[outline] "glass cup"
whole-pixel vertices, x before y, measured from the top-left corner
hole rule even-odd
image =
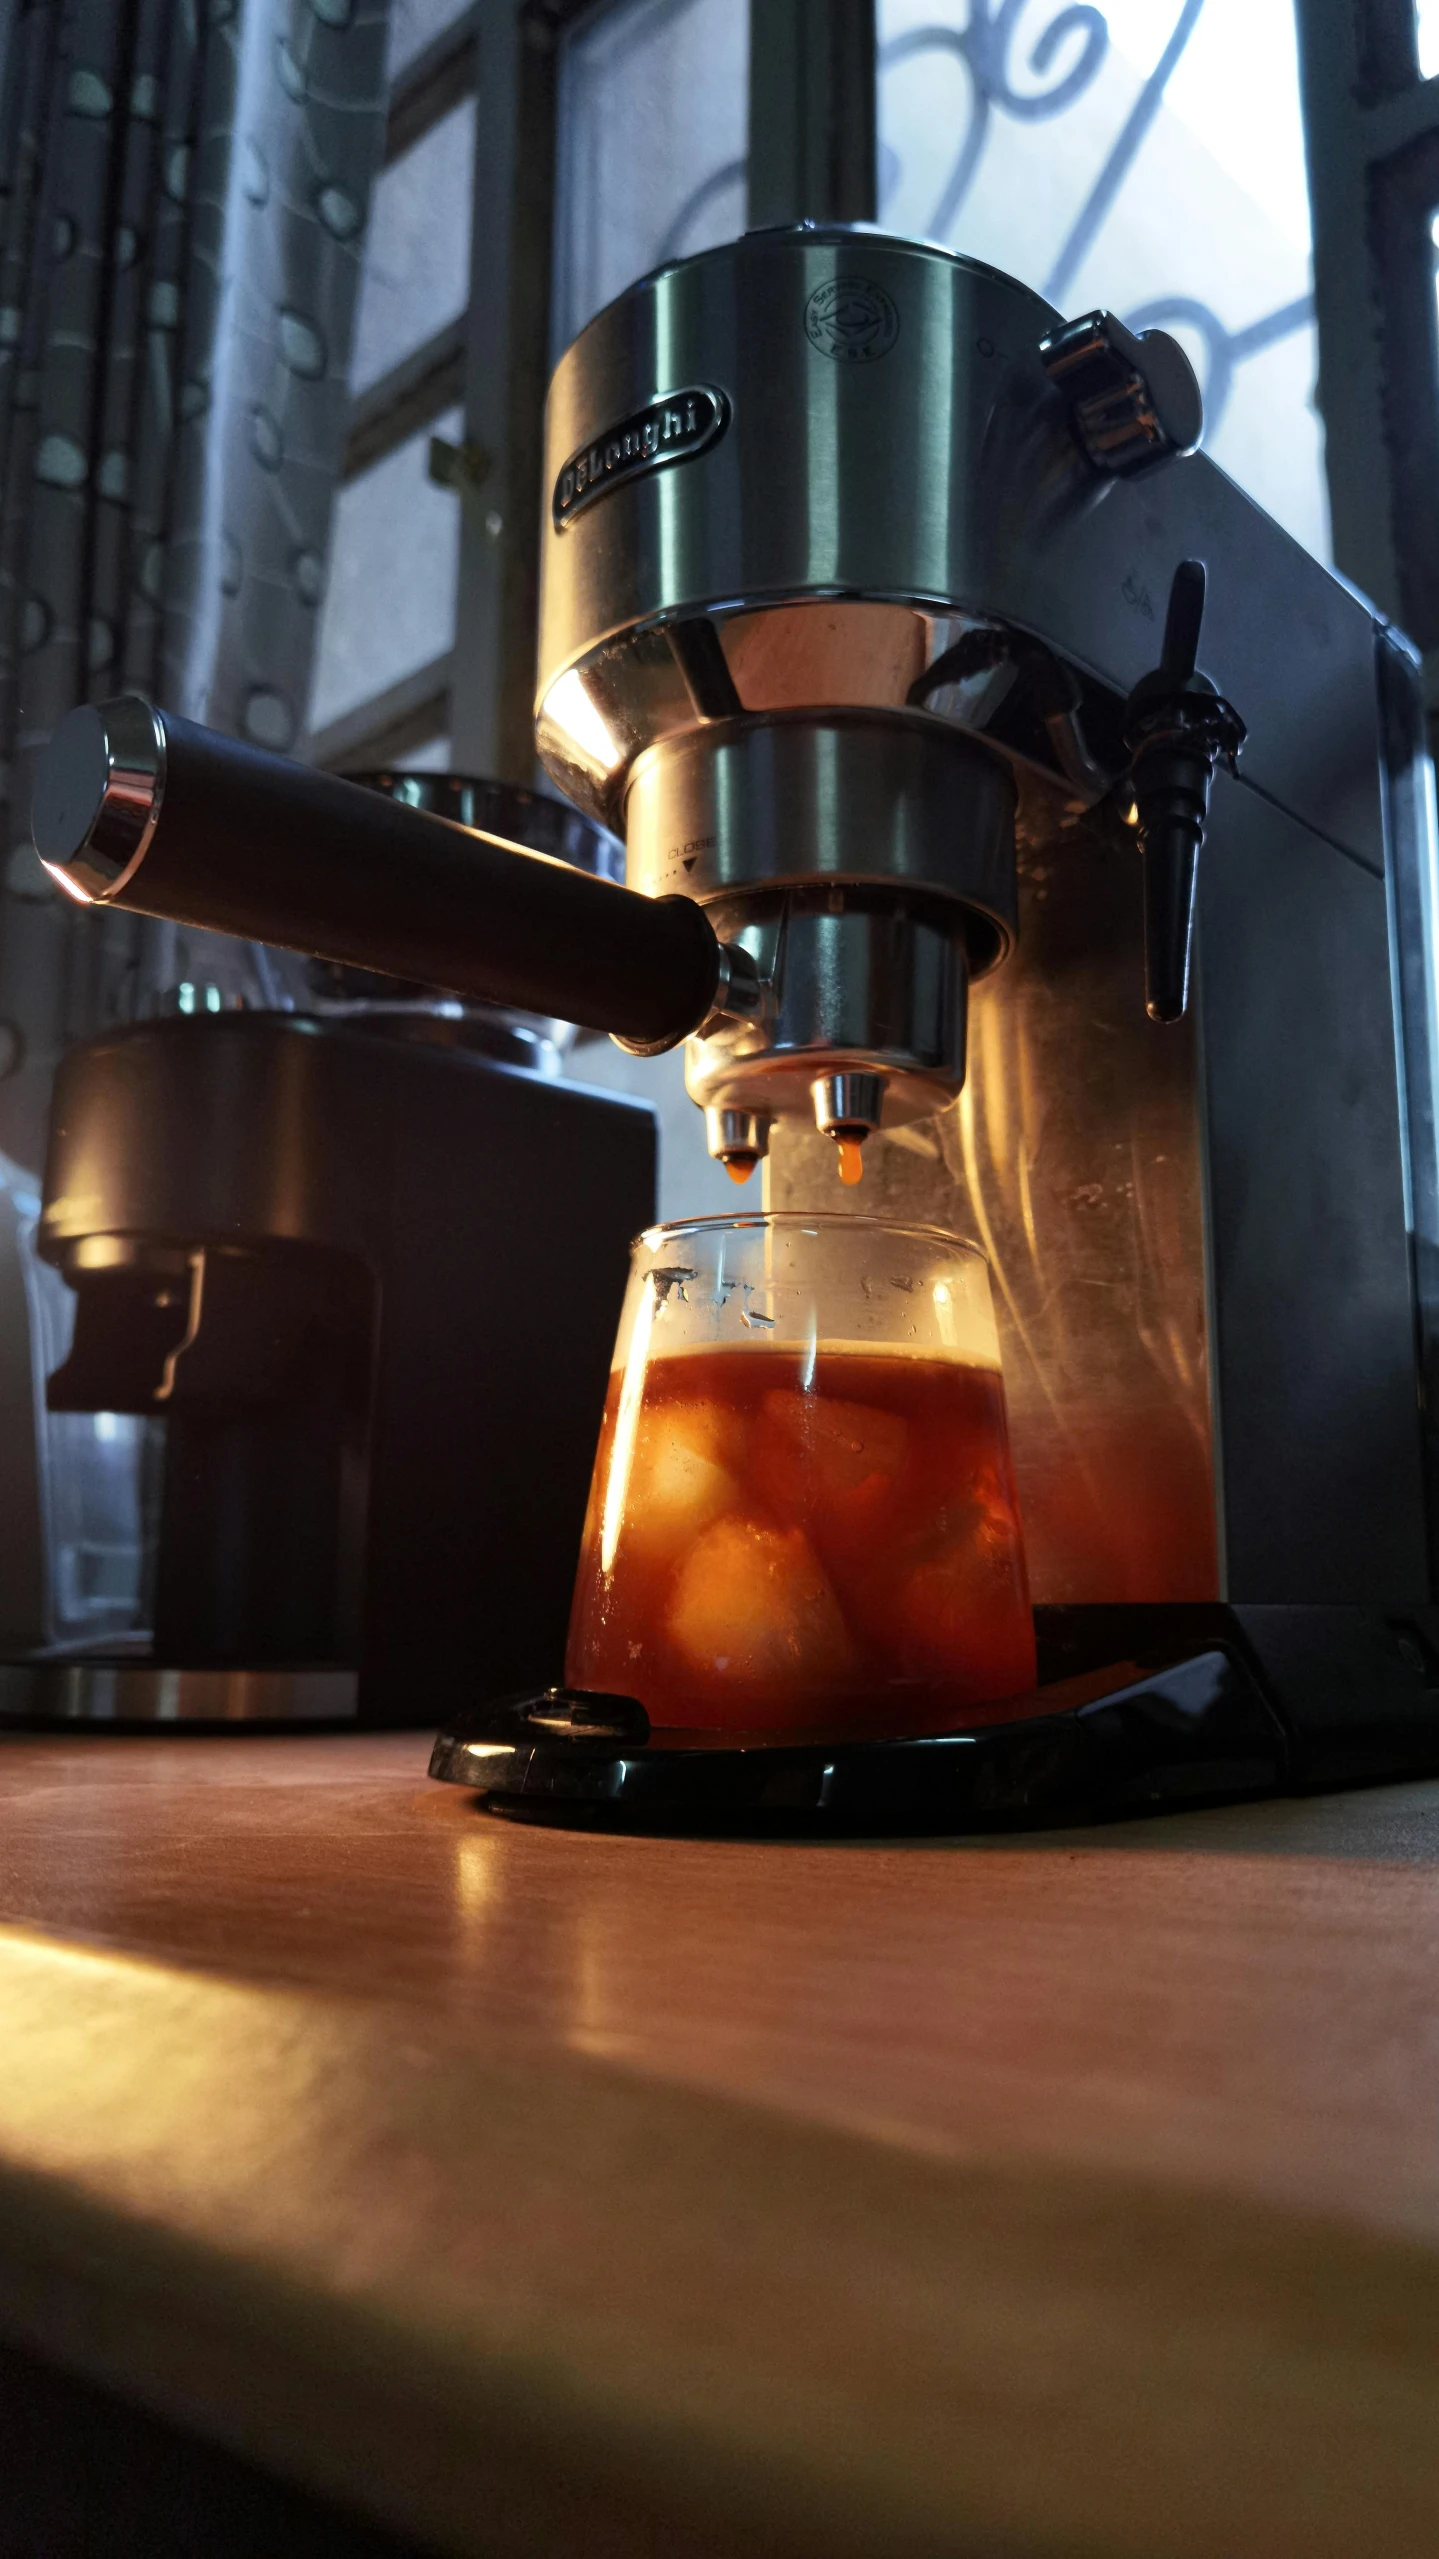
[[[650,1229],[636,1241],[595,1467],[569,1632],[566,1684],[639,1698],[655,1727],[795,1734],[816,1731],[896,1735],[946,1729],[1034,1686],[1035,1646],[987,1267],[982,1251],[943,1232],[846,1214],[789,1213],[689,1220]]]

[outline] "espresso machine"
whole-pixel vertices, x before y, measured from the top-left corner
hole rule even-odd
[[[975,261],[852,226],[763,230],[656,272],[598,315],[559,363],[547,407],[537,747],[558,787],[627,843],[624,889],[220,740],[131,700],[74,714],[49,750],[36,798],[36,848],[73,895],[206,925],[576,1020],[646,1054],[687,1041],[687,1080],[716,1154],[782,1206],[834,1205],[858,1171],[867,1204],[960,1227],[989,1252],[1040,1635],[1041,1686],[1007,1722],[919,1743],[706,1746],[649,1731],[635,1703],[540,1692],[454,1723],[436,1769],[496,1794],[715,1818],[1036,1820],[1439,1767],[1432,1404],[1436,1237],[1434,845],[1413,652],[1203,458],[1198,388],[1177,345],[1096,312],[1068,322],[1027,289]],[[61,1144],[47,1175],[43,1250],[73,1257],[97,1226]]]

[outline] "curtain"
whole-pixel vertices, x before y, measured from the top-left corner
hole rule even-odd
[[[27,842],[30,773],[36,753],[70,706],[134,688],[175,710],[283,753],[303,730],[332,502],[346,432],[348,355],[368,200],[384,134],[386,0],[12,0],[0,112],[0,1110],[0,1150],[38,1165],[52,1065],[65,1043],[146,1011],[178,974],[272,1001],[281,964],[270,955],[129,918],[80,916],[52,891]]]

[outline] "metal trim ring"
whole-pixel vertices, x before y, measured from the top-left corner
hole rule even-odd
[[[258,1669],[163,1666],[140,1660],[71,1657],[0,1663],[0,1723],[139,1725],[316,1723],[354,1720],[358,1710],[358,1673],[349,1667]]]
[[[59,724],[39,772],[32,811],[32,834],[41,863],[59,885],[84,902],[107,902],[124,889],[146,856],[161,812],[166,777],[166,744],[162,715],[139,695],[125,695],[105,705],[81,705]]]
[[[1004,958],[1016,935],[1015,782],[1006,760],[974,737],[922,711],[820,707],[716,719],[659,740],[640,754],[630,773],[625,807],[629,884],[652,896],[681,893],[703,904],[782,889],[851,887],[929,897],[963,906],[971,917],[970,964],[976,977]]]

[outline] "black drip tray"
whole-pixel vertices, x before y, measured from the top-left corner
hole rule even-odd
[[[1212,1606],[1039,1610],[1040,1686],[950,1733],[881,1740],[653,1730],[638,1700],[556,1689],[494,1701],[440,1733],[430,1761],[431,1776],[473,1788],[499,1809],[669,1828],[937,1832],[1061,1824],[1439,1770],[1439,1610]]]

